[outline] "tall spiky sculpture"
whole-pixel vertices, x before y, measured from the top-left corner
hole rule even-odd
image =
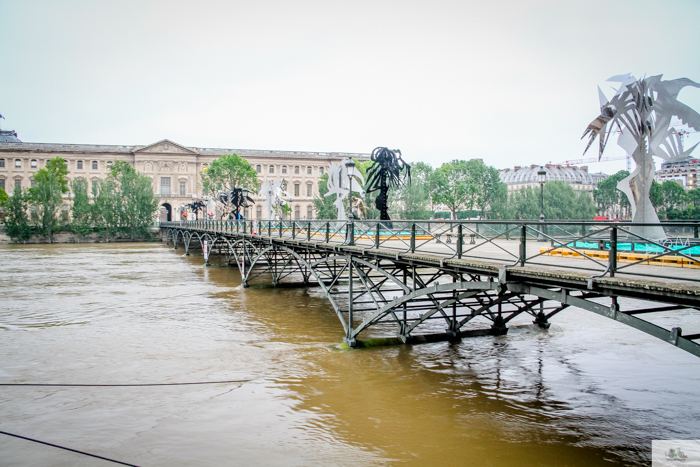
[[[380,213],[380,220],[390,220],[388,209],[388,193],[389,189],[398,187],[405,183],[410,183],[410,165],[403,161],[400,150],[391,150],[385,147],[377,147],[372,152],[371,159],[374,163],[370,168],[368,172],[368,179],[366,191],[368,193],[375,191],[380,191],[376,201],[376,206]]]

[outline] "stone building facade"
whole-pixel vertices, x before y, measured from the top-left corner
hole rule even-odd
[[[201,173],[211,162],[222,155],[235,153],[247,160],[258,173],[259,186],[269,179],[286,180],[288,189],[293,196],[290,206],[292,219],[314,219],[313,202],[314,195],[318,195],[318,183],[321,176],[328,171],[330,163],[339,162],[346,158],[355,158],[361,161],[369,159],[369,154],[327,152],[306,152],[187,147],[166,139],[146,146],[92,145],[27,143],[6,139],[0,142],[0,187],[11,194],[16,184],[24,188],[32,187],[34,172],[44,167],[48,160],[60,156],[67,161],[70,179],[84,177],[91,186],[96,186],[98,179],[105,178],[114,160],[124,160],[141,172],[152,178],[154,191],[160,198],[162,220],[175,219],[177,207],[202,197],[201,184]],[[263,215],[261,198],[253,195],[257,203],[243,213],[246,218],[260,219]],[[66,206],[70,204],[70,193],[65,196]]]

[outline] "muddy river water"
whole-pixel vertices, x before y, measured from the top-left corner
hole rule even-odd
[[[178,386],[116,387],[48,387],[0,386],[0,430],[38,439],[141,466],[343,466],[348,465],[545,466],[649,465],[652,439],[700,439],[700,359],[626,326],[582,310],[569,309],[557,316],[548,332],[531,329],[515,330],[506,336],[469,338],[462,341],[344,351],[335,347],[344,337],[339,321],[319,288],[241,287],[237,269],[218,263],[203,268],[201,256],[186,256],[159,243],[133,244],[45,245],[0,245],[0,383],[122,384],[246,380],[239,383]],[[115,464],[0,434],[0,466],[98,466]]]

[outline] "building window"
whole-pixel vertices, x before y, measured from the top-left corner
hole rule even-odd
[[[37,182],[33,179],[31,179],[30,182],[30,186],[33,188],[37,186]]]
[[[262,206],[257,206],[256,209],[256,217],[257,219],[261,219],[262,217]]]
[[[309,166],[307,168],[307,175],[311,175],[312,173],[312,168],[313,167]]]
[[[0,159],[0,168],[4,168],[5,166],[5,159]]]
[[[93,161],[92,164],[92,170],[98,170],[98,161]]]
[[[286,174],[287,172],[287,166],[282,166],[282,174]]]
[[[306,196],[309,197],[313,196],[312,195],[312,188],[313,188],[312,184],[307,184],[307,192]]]
[[[300,215],[300,206],[298,205],[294,207],[294,215],[297,220],[301,218]]]
[[[20,159],[16,159],[15,162],[15,168],[21,168],[21,161]]]
[[[96,180],[92,180],[92,184],[91,182],[92,188],[91,186],[93,195],[96,195],[98,190],[98,181]]]
[[[270,174],[274,174],[274,165],[270,165],[269,168],[269,172]]]
[[[294,174],[299,174],[300,172],[300,168],[299,166],[295,166],[294,170]]]
[[[262,171],[261,165],[256,165],[256,171],[257,173],[261,173]]]
[[[21,189],[21,179],[16,179],[14,180],[15,184],[15,189]]]
[[[245,218],[249,218],[248,217],[249,210],[248,207],[244,207],[243,217]]]
[[[5,180],[6,179],[2,178],[0,180],[0,189],[5,190]]]
[[[106,165],[108,170],[111,170],[113,164],[112,161],[108,161]]]
[[[82,170],[83,168],[83,162],[84,161],[81,160],[77,161],[77,168],[78,170]]]
[[[186,192],[186,182],[184,181],[180,181],[179,186],[179,192],[181,196],[185,196]]]
[[[161,177],[161,195],[170,195],[171,191],[170,190],[171,185],[171,181],[170,177]]]
[[[322,175],[324,174],[324,167],[319,167],[319,174]]]
[[[30,165],[31,168],[36,169],[38,165],[37,160],[31,160]]]
[[[313,217],[313,211],[312,206],[307,206],[307,219],[312,219]]]
[[[300,194],[300,183],[299,185],[298,183],[294,185],[294,196],[299,196]]]

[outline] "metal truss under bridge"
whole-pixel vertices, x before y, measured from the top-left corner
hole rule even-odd
[[[293,282],[322,288],[342,324],[347,345],[362,346],[366,336],[385,338],[387,342],[415,343],[480,335],[503,335],[516,317],[530,315],[533,323],[547,329],[553,317],[569,307],[581,308],[638,329],[700,357],[700,328],[683,330],[679,324],[700,322],[691,318],[700,310],[700,256],[699,223],[663,222],[666,240],[647,239],[635,234],[640,224],[582,221],[552,222],[504,221],[291,221],[214,221],[160,223],[161,237],[175,248],[201,252],[206,240],[210,254],[224,256],[228,265],[239,267],[244,287],[257,282]]]

